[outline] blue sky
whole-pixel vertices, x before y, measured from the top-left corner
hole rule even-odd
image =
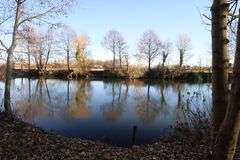
[[[191,53],[195,55],[186,63],[193,65],[198,63],[200,57],[202,57],[202,64],[211,63],[210,56],[210,26],[208,26],[202,22],[198,9],[203,13],[209,14],[209,10],[208,8],[211,4],[211,0],[135,0],[80,0],[80,5],[74,9],[73,13],[68,16],[67,23],[73,30],[79,34],[83,33],[88,33],[91,38],[91,44],[90,48],[93,58],[102,60],[111,59],[112,54],[101,47],[101,42],[105,34],[111,29],[116,29],[120,31],[129,45],[129,52],[135,54],[137,51],[136,45],[143,32],[149,29],[153,30],[158,34],[160,39],[164,41],[168,40],[173,43],[173,52],[170,58],[170,64],[177,63],[178,55],[176,49],[176,36],[183,33],[190,35],[192,42],[192,48]]]

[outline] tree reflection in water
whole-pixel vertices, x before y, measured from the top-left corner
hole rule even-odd
[[[123,96],[122,95],[122,87],[123,83],[121,82],[112,82],[105,84],[108,86],[105,88],[111,88],[111,101],[103,104],[103,105],[100,106],[100,109],[103,115],[103,116],[107,121],[114,122],[120,119],[120,118],[124,111],[125,105],[126,107],[126,95],[128,95],[129,94],[125,92],[125,97]],[[128,91],[128,87],[126,87],[126,91]],[[127,83],[126,86],[128,86]]]
[[[153,87],[157,89],[158,96],[157,94],[157,97],[161,98],[159,99],[160,109],[160,113],[163,115],[167,115],[169,110],[168,105],[168,103],[165,96],[165,91],[166,91],[168,87],[167,84],[163,83],[156,83],[158,84]]]
[[[187,122],[187,110],[184,108],[185,104],[184,102],[183,104],[183,98],[182,91],[184,86],[179,84],[178,82],[176,85],[177,92],[178,94],[178,98],[176,112],[176,124],[183,124]]]
[[[200,105],[202,101],[206,105],[206,96],[207,86],[195,84],[162,83],[158,81],[142,81],[138,80],[128,81],[116,81],[82,80],[71,80],[71,81],[47,79],[18,79],[13,80],[12,87],[13,110],[15,114],[20,115],[23,120],[65,136],[74,136],[82,138],[103,140],[107,142],[113,142],[121,145],[124,143],[129,144],[140,143],[151,142],[160,137],[164,133],[168,132],[169,126],[185,122],[188,117],[187,108],[193,109],[193,105]],[[202,92],[197,92],[190,104],[186,103],[186,99],[192,97],[192,94],[186,95],[187,91],[194,93],[202,88]],[[121,134],[124,138],[116,140]]]
[[[44,79],[32,80],[29,78],[27,82],[29,85],[23,86],[24,83],[20,82],[20,92],[25,89],[28,92],[27,95],[21,94],[17,97],[16,97],[15,101],[14,114],[21,115],[24,119],[29,121],[33,120],[37,117],[44,119],[53,117],[59,114],[62,116],[69,118],[86,118],[90,116],[91,110],[87,105],[87,101],[90,100],[91,95],[90,94],[91,87],[90,86],[90,81],[82,80],[77,81],[78,88],[76,92],[75,99],[73,100],[70,99],[70,94],[72,94],[70,90],[70,83],[68,80],[67,87],[66,106],[60,103],[64,102],[64,95],[61,95],[62,92],[58,93],[56,90],[57,86],[50,85],[52,90],[50,92],[48,85],[48,80]]]
[[[28,80],[28,86],[27,84],[28,89],[25,89],[28,91],[27,96],[24,96],[24,94],[20,94],[20,95],[21,96],[17,97],[16,102],[14,109],[15,109],[14,112],[15,114],[23,116],[24,119],[29,121],[34,120],[37,116],[40,118],[48,118],[52,117],[53,113],[52,106],[51,98],[47,83],[47,80],[42,78],[37,80],[37,82],[36,84],[32,84],[33,79],[32,81],[29,77]],[[23,89],[24,91],[25,85],[24,87],[22,81],[21,84],[20,89]],[[33,93],[31,92],[34,87],[35,85],[35,89]],[[33,87],[33,88],[31,87],[32,85]],[[27,100],[25,99],[26,97],[27,99]],[[44,88],[45,86],[45,90]]]
[[[78,90],[77,90],[75,98],[75,102],[73,104],[69,105],[68,113],[71,118],[88,118],[90,116],[91,112],[91,110],[87,103],[90,99],[91,95],[90,94],[91,87],[90,85],[90,81],[82,80],[78,80],[77,82],[78,86]],[[69,97],[69,92],[68,94]],[[68,90],[69,91],[69,87]]]
[[[70,80],[64,85],[68,87],[65,92],[55,93],[57,86],[50,85],[50,91],[49,88],[48,80],[44,79],[33,80],[29,79],[25,79],[25,81],[21,80],[19,90],[21,94],[16,100],[15,114],[24,116],[23,118],[30,121],[37,117],[42,118],[50,118],[57,114],[67,119],[83,118],[84,119],[88,118],[91,114],[91,108],[88,104],[92,95],[91,94],[92,87],[91,86],[91,81],[83,80],[73,81],[77,83],[73,86],[77,86],[77,90],[70,89]],[[114,122],[118,121],[122,116],[125,111],[133,107],[139,118],[143,122],[147,124],[152,123],[159,114],[164,115],[169,115],[169,105],[167,100],[165,97],[166,86],[164,84],[148,82],[146,85],[143,81],[134,81],[115,81],[105,82],[105,88],[111,96],[109,101],[100,106],[100,111],[102,115],[107,121]],[[186,112],[184,108],[182,93],[182,85],[178,84],[173,84],[173,89],[178,98],[175,111],[176,118],[176,122],[182,122],[186,121]],[[25,96],[21,96],[24,90],[28,92]],[[129,94],[129,85],[135,88],[130,88],[131,92]],[[65,102],[61,108],[59,103]],[[153,90],[154,88],[157,92]]]
[[[153,121],[159,113],[161,109],[159,102],[151,93],[150,91],[151,87],[150,84],[147,84],[147,93],[146,95],[142,94],[145,92],[141,91],[141,88],[137,87],[136,89],[136,93],[135,98],[137,104],[135,109],[137,114],[138,114],[141,120],[145,123],[149,123],[153,122]]]

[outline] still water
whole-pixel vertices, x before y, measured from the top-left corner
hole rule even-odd
[[[77,137],[90,140],[96,140],[119,146],[129,146],[133,144],[140,144],[153,143],[166,134],[170,132],[172,127],[177,123],[186,121],[188,112],[197,108],[203,109],[210,107],[211,97],[211,85],[207,83],[199,83],[195,84],[183,83],[162,83],[158,81],[137,81],[91,80],[79,80],[73,81],[49,79],[35,79],[19,78],[12,80],[12,91],[11,100],[13,112],[27,122],[33,124],[51,132],[70,137]],[[4,89],[4,82],[0,82],[0,88],[2,94]]]

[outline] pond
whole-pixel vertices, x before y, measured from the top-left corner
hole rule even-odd
[[[136,80],[132,81],[124,80],[119,81],[113,80],[72,80],[40,79],[17,78],[12,80],[11,97],[12,111],[26,122],[30,123],[49,131],[68,137],[78,137],[82,139],[95,140],[119,146],[127,147],[133,144],[140,144],[153,143],[163,136],[170,132],[172,127],[177,123],[186,121],[188,117],[187,115],[189,111],[198,108],[203,109],[210,106],[211,98],[211,85],[208,83],[162,83],[158,81],[142,81]],[[1,96],[3,96],[4,82],[0,82]]]

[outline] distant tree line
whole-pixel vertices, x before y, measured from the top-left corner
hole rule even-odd
[[[116,30],[110,30],[105,36],[102,42],[102,46],[113,53],[113,60],[112,67],[113,71],[115,70],[116,62],[116,57],[117,57],[119,61],[120,68],[121,70],[124,63],[129,64],[129,58],[133,56],[137,57],[138,60],[147,62],[148,71],[150,71],[152,66],[153,62],[158,60],[159,61],[159,65],[160,67],[160,63],[162,68],[164,68],[168,57],[171,52],[172,52],[173,48],[172,44],[169,40],[165,42],[160,40],[157,34],[152,30],[148,30],[144,32],[138,42],[137,47],[137,52],[135,55],[131,55],[130,57],[127,44],[120,32]],[[176,45],[178,49],[179,55],[179,65],[181,68],[191,56],[192,54],[190,53],[191,45],[191,40],[189,36],[185,34],[182,34],[177,36],[177,43]]]
[[[49,65],[49,63],[57,62],[62,66],[66,65],[67,71],[77,70],[83,74],[88,73],[90,64],[94,61],[91,57],[91,52],[89,48],[91,41],[90,37],[87,33],[77,34],[67,25],[58,23],[45,26],[40,29],[33,25],[24,25],[18,32],[19,40],[17,41],[14,56],[12,63],[26,64],[28,69],[37,69],[39,73],[44,75]],[[108,31],[101,42],[101,46],[112,53],[112,65],[107,67],[113,71],[116,75],[120,72],[128,73],[132,71],[130,68],[137,64],[133,62],[136,58],[138,64],[142,64],[138,67],[143,67],[142,61],[147,63],[147,70],[149,73],[154,64],[159,69],[165,68],[168,59],[173,49],[173,44],[169,41],[162,41],[153,30],[148,30],[143,33],[137,44],[137,51],[134,55],[130,52],[126,41],[120,32],[114,29],[109,31]],[[179,68],[181,68],[192,55],[190,51],[191,47],[191,41],[189,36],[185,34],[177,35],[177,40],[176,44],[179,56]]]

